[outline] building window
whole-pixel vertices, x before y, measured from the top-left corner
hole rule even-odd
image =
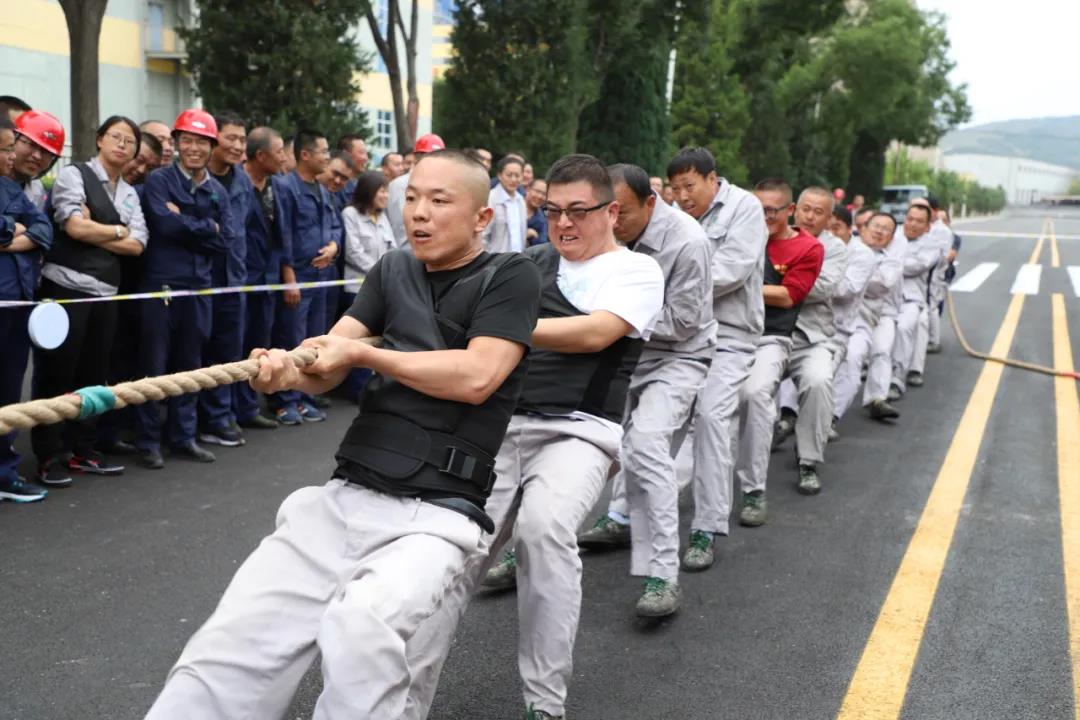
[[[147,50],[161,52],[163,48],[164,8],[162,4],[154,2],[150,2],[147,7]]]
[[[385,150],[396,149],[395,138],[395,133],[393,113],[389,111],[377,110],[375,120],[375,134],[373,145],[378,148]]]

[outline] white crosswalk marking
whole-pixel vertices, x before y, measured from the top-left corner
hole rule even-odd
[[[990,276],[999,266],[999,263],[987,262],[979,264],[959,278],[953,282],[949,289],[953,292],[972,292],[978,289]]]
[[[1035,264],[1024,264],[1018,271],[1010,292],[1016,294],[1034,295],[1038,294],[1041,276],[1042,266]]]
[[[1075,296],[1080,297],[1080,267],[1074,266],[1068,266],[1067,270]]]

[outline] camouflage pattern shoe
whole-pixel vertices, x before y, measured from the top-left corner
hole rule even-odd
[[[516,587],[516,556],[513,550],[506,552],[502,559],[488,571],[482,582],[482,587],[491,590],[508,590]]]
[[[645,589],[636,606],[636,614],[640,617],[656,618],[671,615],[677,611],[681,603],[681,590],[678,583],[655,577],[648,577],[645,582]]]
[[[608,550],[629,547],[631,542],[630,528],[629,524],[622,524],[612,519],[607,515],[603,515],[597,521],[592,528],[578,535],[577,539],[578,547],[590,550]]]
[[[798,492],[807,495],[813,495],[819,493],[821,489],[821,484],[814,464],[808,463],[799,463],[799,479],[797,487]]]
[[[682,568],[689,572],[698,572],[706,570],[713,564],[715,559],[714,552],[715,538],[713,533],[696,530],[692,530],[689,537],[688,547],[682,559]]]
[[[767,517],[767,502],[763,491],[758,490],[743,494],[742,503],[742,507],[740,513],[740,524],[747,527],[757,527],[765,524]]]

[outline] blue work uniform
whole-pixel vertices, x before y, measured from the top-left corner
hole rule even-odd
[[[276,228],[281,240],[282,266],[293,267],[297,282],[311,282],[323,279],[323,272],[310,264],[320,250],[334,240],[334,206],[327,190],[317,182],[309,185],[294,171],[286,175],[272,178],[275,204]],[[302,290],[300,303],[295,307],[288,307],[284,301],[284,293],[278,297],[273,332],[273,346],[292,350],[306,338],[324,334],[326,318],[326,293],[324,288]],[[268,399],[274,409],[297,402],[302,398],[300,392],[291,390],[275,394]]]
[[[212,269],[212,282],[214,287],[238,287],[246,284],[247,272],[246,219],[253,196],[250,178],[240,165],[229,168],[225,175],[212,177],[225,188],[229,198],[231,229],[227,234],[229,246],[225,254],[215,256]],[[245,307],[245,296],[240,293],[212,296],[212,322],[210,338],[204,350],[203,362],[207,365],[234,362],[243,358]],[[202,391],[199,401],[199,418],[202,426],[211,430],[227,427],[238,419],[233,407],[233,388],[227,385]]]
[[[214,259],[227,254],[232,244],[233,223],[228,192],[207,171],[198,184],[176,164],[150,174],[145,183],[144,213],[149,229],[150,240],[144,255],[144,271],[139,286],[141,291],[155,291],[167,286],[171,289],[199,289],[212,287]],[[204,345],[210,336],[212,309],[210,297],[185,297],[165,302],[161,300],[142,301],[140,317],[140,371],[145,377],[201,368]],[[169,399],[166,441],[174,447],[192,443],[196,437],[198,395],[189,394]],[[153,402],[138,406],[136,446],[141,450],[160,449],[162,432],[158,403]],[[165,205],[171,202],[180,209],[179,215]]]
[[[53,231],[49,218],[27,196],[19,185],[8,178],[0,177],[0,247],[9,246],[14,238],[15,224],[19,223],[26,228],[26,234],[34,243],[35,249],[17,253],[0,252],[0,300],[33,300],[38,282],[43,254],[52,245]],[[29,307],[0,308],[0,339],[5,349],[0,355],[0,406],[19,402],[30,349],[28,327]],[[0,437],[0,478],[9,479],[16,477],[20,458],[13,448],[16,433],[12,432]]]
[[[331,204],[333,208],[332,223],[332,237],[338,248],[338,253],[333,263],[320,273],[320,280],[340,280],[344,275],[344,227],[341,214],[347,203],[345,190],[330,194]],[[323,333],[328,332],[336,323],[344,311],[341,306],[342,300],[342,287],[326,287],[326,318]]]

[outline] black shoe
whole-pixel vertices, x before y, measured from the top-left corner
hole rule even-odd
[[[73,471],[82,472],[93,474],[110,476],[123,474],[124,466],[107,460],[99,452],[92,452],[85,455],[74,455],[69,459],[68,464],[69,469]]]
[[[38,485],[28,482],[22,477],[15,476],[0,479],[0,501],[8,501],[22,503],[41,501],[48,495],[48,490]]]
[[[209,428],[199,434],[198,438],[199,442],[220,445],[226,447],[237,447],[245,444],[245,440],[243,436],[239,431],[235,431],[228,425]]]
[[[66,487],[72,485],[72,479],[66,457],[55,457],[40,463],[38,469],[37,479],[38,483],[51,487]]]
[[[332,400],[321,395],[316,395],[312,397],[311,402],[316,408],[324,410],[330,408],[332,405]]]
[[[238,424],[240,427],[250,429],[275,429],[280,426],[277,420],[260,412],[251,418],[240,420]]]
[[[163,469],[165,465],[161,452],[157,449],[145,449],[140,451],[138,459],[139,464],[144,467],[150,469]]]
[[[102,453],[113,455],[135,455],[140,451],[131,443],[122,440],[118,440],[110,444],[98,444],[97,450]]]
[[[191,441],[183,445],[172,447],[173,454],[177,456],[183,457],[204,463],[213,463],[216,459],[215,455],[209,451],[200,447],[195,441]]]
[[[884,400],[875,400],[867,407],[871,418],[877,420],[890,420],[899,418],[900,414],[894,407]]]

